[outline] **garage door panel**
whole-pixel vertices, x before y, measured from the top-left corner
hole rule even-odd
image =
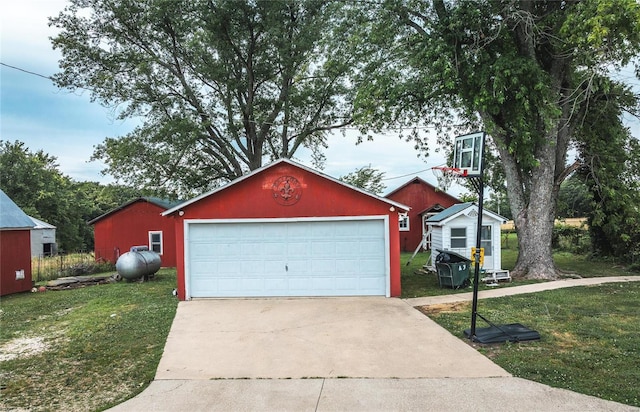
[[[315,274],[332,274],[336,272],[336,264],[335,260],[331,259],[312,259],[310,267],[311,272]]]
[[[323,241],[314,240],[311,243],[310,247],[312,255],[315,256],[321,255],[322,256],[331,256],[335,255],[336,251],[336,246],[334,242],[325,240]]]
[[[277,293],[282,290],[286,289],[287,285],[287,280],[283,278],[267,278],[264,282],[265,290],[268,291]]]
[[[300,259],[308,257],[311,253],[309,249],[309,242],[296,241],[292,241],[285,244],[284,247],[286,251],[287,258],[292,259]]]
[[[359,242],[355,241],[337,241],[335,244],[336,255],[345,257],[357,255],[360,253],[360,247]]]
[[[241,274],[245,277],[250,276],[256,273],[264,273],[264,262],[256,260],[245,260],[237,264],[240,266]]]
[[[204,270],[209,272],[210,276],[215,276],[215,274],[222,276],[238,275],[242,274],[242,269],[237,261],[214,261],[208,269],[206,267]]]
[[[384,219],[369,220],[339,220],[292,222],[256,222],[204,223],[190,224],[188,228],[188,281],[189,295],[193,297],[296,296],[381,295],[385,295],[387,279]]]
[[[286,229],[287,237],[290,239],[307,239],[309,235],[309,227],[307,223],[285,223],[284,226]]]
[[[285,272],[286,271],[285,266],[287,266],[287,262],[283,260],[272,260],[268,261],[264,261],[264,272],[267,273],[272,273],[276,274],[278,273]]]
[[[384,287],[384,282],[378,278],[374,277],[364,277],[359,279],[359,283],[358,287],[363,290],[371,292],[378,290],[382,287]]]

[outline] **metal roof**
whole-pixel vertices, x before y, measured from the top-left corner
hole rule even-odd
[[[470,207],[474,203],[468,202],[464,203],[456,204],[431,217],[427,219],[427,222],[440,222]]]
[[[29,229],[35,226],[33,221],[0,189],[0,229]]]
[[[471,202],[467,202],[454,205],[431,217],[426,220],[427,223],[440,223],[453,217],[461,213],[467,209],[471,207],[477,208],[476,204]],[[491,211],[483,208],[483,215],[487,215],[497,220],[505,222],[508,220],[506,218]]]
[[[54,226],[50,224],[38,219],[31,216],[28,217],[33,221],[34,225],[34,229],[56,229],[56,226]]]

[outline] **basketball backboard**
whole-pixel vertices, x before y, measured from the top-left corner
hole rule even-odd
[[[453,164],[453,168],[459,169],[464,177],[476,177],[482,175],[483,168],[482,168],[485,134],[484,131],[455,137]]]

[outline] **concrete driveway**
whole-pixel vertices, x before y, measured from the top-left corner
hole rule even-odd
[[[349,411],[376,412],[401,411],[510,412],[516,410],[555,411],[640,411],[633,407],[513,377],[466,344],[417,311],[412,306],[446,302],[440,297],[406,300],[370,297],[358,298],[198,300],[180,303],[154,381],[141,394],[109,410],[113,412],[150,411],[297,411],[322,412]],[[542,284],[534,287],[527,286],[506,288],[504,294],[529,293],[557,286]],[[640,276],[629,279],[600,278],[597,283],[611,281],[639,281]],[[558,287],[578,286],[582,282],[557,283]],[[448,299],[455,301],[466,298],[457,295]]]
[[[507,372],[401,300],[381,297],[355,297],[349,298],[235,299],[196,300],[180,303],[156,375],[156,380],[180,380],[234,378],[410,378],[489,377],[510,376]]]

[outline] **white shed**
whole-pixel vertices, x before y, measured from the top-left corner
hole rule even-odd
[[[478,215],[478,206],[474,203],[463,203],[454,205],[427,219],[426,223],[431,229],[431,248],[433,252],[431,258],[431,268],[435,268],[436,250],[449,250],[471,259],[471,248],[476,246],[476,235]],[[507,219],[491,211],[484,209],[483,211],[481,244],[484,249],[484,263],[482,267],[488,274],[504,272],[501,267],[501,226]]]
[[[49,256],[57,254],[56,235],[56,227],[33,217],[29,216],[29,217],[33,222],[35,226],[31,230],[31,257]]]

